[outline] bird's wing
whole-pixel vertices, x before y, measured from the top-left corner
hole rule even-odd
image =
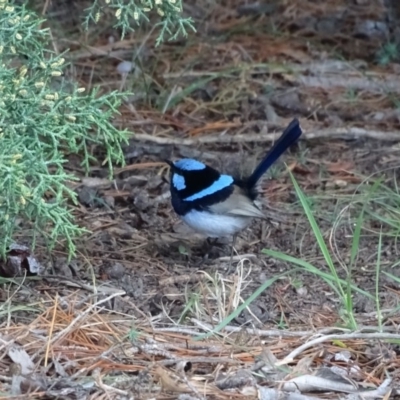
[[[262,211],[258,209],[251,199],[246,196],[241,189],[235,186],[234,192],[225,200],[208,207],[210,211],[216,214],[224,214],[228,215],[248,217],[257,218],[261,218],[265,219],[266,217]]]

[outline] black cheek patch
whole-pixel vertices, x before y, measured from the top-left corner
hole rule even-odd
[[[185,188],[179,191],[179,196],[183,199],[193,196],[207,188],[211,186],[214,182],[218,180],[220,176],[219,172],[210,167],[206,167],[206,168],[202,170],[188,171],[178,171],[184,178],[185,184]]]

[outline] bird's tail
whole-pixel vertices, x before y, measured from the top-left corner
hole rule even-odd
[[[302,133],[302,132],[298,119],[293,119],[284,131],[279,139],[275,143],[264,158],[260,163],[246,182],[248,190],[252,190],[254,188],[258,181],[262,176],[269,168],[283,153],[283,152],[298,140]]]

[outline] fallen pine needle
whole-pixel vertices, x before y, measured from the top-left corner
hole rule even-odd
[[[58,304],[58,295],[57,293],[55,299],[53,315],[50,327],[49,336],[46,349],[45,355],[44,366],[47,367],[48,357],[50,349],[52,335],[54,327]]]

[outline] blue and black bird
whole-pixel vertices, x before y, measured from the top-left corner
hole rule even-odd
[[[209,237],[218,237],[231,236],[235,238],[237,234],[248,226],[253,218],[265,218],[264,214],[254,203],[258,193],[256,185],[260,178],[281,155],[287,149],[298,140],[302,133],[298,120],[294,119],[287,127],[251,175],[245,179],[237,179],[229,175],[222,174],[215,169],[199,161],[192,159],[183,159],[173,162],[167,161],[171,168],[170,188],[172,199],[172,205],[175,211],[184,222],[195,230]]]

